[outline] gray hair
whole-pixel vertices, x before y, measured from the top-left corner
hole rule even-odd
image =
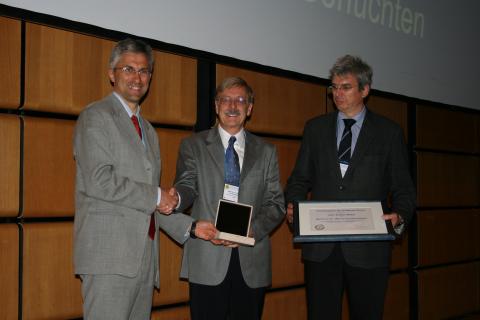
[[[338,58],[336,62],[330,70],[330,80],[332,80],[334,76],[344,76],[348,74],[351,74],[356,77],[359,85],[359,90],[363,90],[366,85],[371,86],[373,73],[372,68],[359,57],[350,55],[345,55],[345,56]]]
[[[148,44],[143,41],[138,39],[126,38],[126,39],[119,41],[112,50],[109,61],[110,68],[114,68],[118,62],[123,53],[137,53],[144,54],[147,58],[150,70],[154,69],[153,68],[154,60],[152,49]]]
[[[224,90],[229,89],[235,87],[240,87],[244,88],[247,94],[247,99],[248,103],[253,103],[254,101],[254,93],[252,89],[245,80],[239,77],[229,77],[227,78],[226,78],[217,86],[215,94],[215,99],[219,98],[218,97]]]

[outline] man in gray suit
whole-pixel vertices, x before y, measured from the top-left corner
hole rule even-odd
[[[408,158],[403,138],[402,129],[395,123],[368,110],[364,104],[364,99],[369,95],[372,79],[372,69],[359,58],[348,55],[338,59],[330,71],[331,92],[338,111],[315,118],[307,122],[295,167],[288,181],[286,191],[288,221],[292,223],[293,217],[292,201],[305,199],[310,191],[312,200],[323,201],[381,201],[384,213],[383,219],[391,222],[397,232],[401,232],[404,226],[411,218],[415,208],[415,192],[408,168]],[[308,312],[308,319],[341,319],[343,289],[347,289],[350,315],[352,319],[382,319],[384,301],[388,280],[391,249],[391,243],[379,241],[366,242],[316,243],[302,245],[302,257],[304,262]]]
[[[151,47],[140,40],[125,39],[116,44],[111,53],[108,75],[113,86],[113,93],[87,107],[79,116],[74,133],[74,154],[76,162],[76,206],[74,226],[74,261],[75,271],[82,279],[83,310],[85,319],[143,319],[150,319],[153,285],[159,286],[158,235],[158,211],[168,215],[179,201],[174,188],[167,191],[159,188],[160,176],[160,153],[157,135],[150,123],[141,117],[139,103],[147,91],[150,83],[154,60]]]
[[[191,316],[193,320],[254,319],[261,319],[266,288],[271,284],[271,256],[269,235],[284,218],[284,199],[280,184],[277,156],[275,147],[245,130],[244,125],[253,108],[253,91],[242,78],[226,78],[218,87],[216,93],[215,104],[219,125],[211,129],[198,133],[182,141],[178,160],[175,186],[180,196],[180,204],[178,210],[185,210],[193,204],[191,215],[177,214],[162,218],[166,220],[177,220],[177,222],[165,223],[164,229],[179,242],[185,242],[180,276],[189,280]],[[223,197],[228,199],[253,206],[253,214],[250,233],[255,239],[255,245],[251,247],[220,240],[214,238],[216,231],[212,224],[215,220],[218,203]],[[237,158],[240,171],[239,184],[229,181],[228,156],[229,151]],[[226,192],[226,184],[231,192]]]

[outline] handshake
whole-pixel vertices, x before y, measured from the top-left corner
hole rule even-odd
[[[161,196],[160,203],[158,204],[156,209],[161,213],[167,215],[171,214],[176,208],[178,206],[179,200],[179,196],[175,188],[173,186],[169,189],[160,188],[161,192]]]

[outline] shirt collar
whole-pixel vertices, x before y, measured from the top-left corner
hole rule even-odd
[[[362,109],[358,114],[357,113],[354,117],[350,118],[356,120],[355,124],[354,125],[362,126],[366,113],[366,108],[364,105]],[[337,121],[340,122],[342,122],[344,118],[345,119],[349,118],[344,113],[339,111]]]
[[[140,105],[137,105],[136,111],[134,114],[131,110],[128,105],[125,101],[123,97],[120,96],[117,92],[113,92],[114,96],[118,99],[128,114],[129,118],[133,117],[132,116],[132,115],[136,115],[138,119],[140,116]]]
[[[228,146],[228,142],[230,138],[232,135],[230,134],[219,125],[218,126],[218,132],[219,132],[223,147],[224,147],[225,150]],[[240,148],[244,148],[245,144],[245,130],[242,128],[238,133],[234,135],[236,137],[236,141],[235,144],[237,144]]]

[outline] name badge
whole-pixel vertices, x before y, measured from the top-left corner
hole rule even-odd
[[[225,184],[224,186],[223,199],[235,202],[238,202],[239,188],[238,186],[233,185],[229,184]]]

